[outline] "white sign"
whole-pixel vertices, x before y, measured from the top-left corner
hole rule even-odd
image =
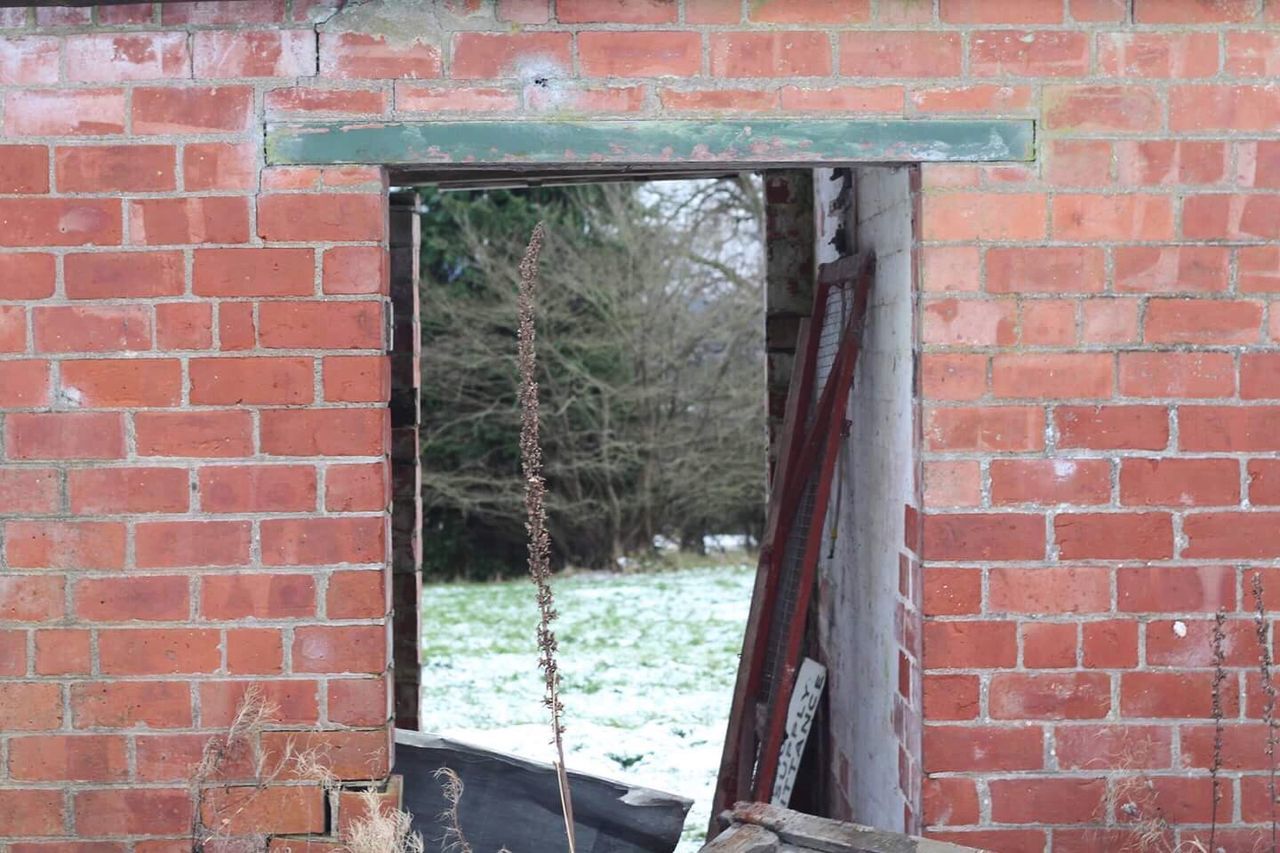
[[[805,658],[800,667],[788,708],[784,740],[780,752],[771,801],[773,805],[788,807],[801,761],[826,679],[826,667],[811,659]]]

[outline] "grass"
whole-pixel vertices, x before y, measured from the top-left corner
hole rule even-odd
[[[680,558],[676,563],[702,563],[696,567],[640,573],[582,573],[555,577],[560,667],[565,712],[567,761],[569,768],[637,783],[695,799],[680,850],[696,850],[707,824],[711,787],[718,764],[754,574],[739,554],[724,558]],[[428,585],[424,591],[424,726],[429,730],[545,762],[555,757],[546,731],[542,673],[537,669],[537,608],[528,578],[504,582]]]

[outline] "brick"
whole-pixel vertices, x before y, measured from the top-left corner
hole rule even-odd
[[[926,410],[925,435],[926,448],[933,451],[954,450],[1034,451],[1044,448],[1044,408],[1008,406],[1010,407],[934,408]]]
[[[382,726],[388,721],[390,714],[388,707],[388,686],[385,679],[328,679],[328,719],[332,722],[349,726]]]
[[[822,88],[784,86],[779,90],[782,110],[804,112],[821,112],[842,111],[864,113],[883,113],[899,115],[903,112],[904,90],[899,86],[845,86]]]
[[[366,626],[305,626],[295,629],[292,653],[295,672],[341,673],[346,672],[381,672],[386,668],[387,640],[385,627],[377,625]]]
[[[185,189],[189,192],[197,192],[215,190],[241,190],[254,188],[256,181],[256,148],[250,144],[214,142],[210,143],[192,143],[184,146],[182,157]]]
[[[316,38],[313,32],[306,30],[253,30],[225,31],[200,31],[193,34],[193,56],[194,74],[196,78],[306,77],[316,74]]]
[[[1100,249],[1075,247],[1068,249],[1049,247],[993,248],[986,251],[986,290],[991,293],[1077,293],[1102,291],[1105,282],[1104,255]]]
[[[27,319],[27,311],[22,306],[0,306],[0,352],[12,352],[17,353],[24,352],[27,347],[26,335]]]
[[[198,701],[207,725],[226,727],[232,723],[247,687],[251,684],[258,687],[264,698],[279,708],[278,722],[315,725],[318,721],[318,682],[311,680],[261,680],[256,682],[232,681],[202,682]],[[271,754],[270,746],[264,742],[264,750]],[[276,761],[283,754],[277,753]]]
[[[1030,824],[1086,823],[1096,819],[1103,806],[1107,790],[1106,779],[1044,778],[995,779],[989,782],[992,820],[999,823]]]
[[[567,32],[486,33],[476,32],[464,32],[453,35],[451,77],[457,79],[525,78],[557,68],[566,73],[572,66],[572,34]]]
[[[926,195],[924,199],[924,214],[923,237],[928,240],[1041,240],[1046,234],[1046,197],[1042,194],[1020,194],[946,193]]]
[[[1228,769],[1264,770],[1269,768],[1269,762],[1263,750],[1257,748],[1257,743],[1265,743],[1267,739],[1267,730],[1264,724],[1238,724],[1224,726],[1220,736],[1220,743],[1216,750],[1218,757],[1218,767]],[[1178,728],[1181,752],[1187,767],[1203,768],[1207,769],[1214,765],[1215,743],[1215,731],[1213,726],[1198,726],[1191,725]],[[1267,799],[1264,784],[1263,803]],[[1260,815],[1257,819],[1265,819]]]
[[[180,402],[182,381],[180,360],[175,359],[106,359],[102,360],[70,360],[61,362],[61,383],[59,392],[62,396],[78,400],[83,405],[97,408],[120,407],[152,407],[175,406]]]
[[[316,589],[314,577],[304,574],[238,574],[234,575],[211,575],[203,578],[201,588],[201,616],[211,620],[269,619],[286,619],[311,617],[316,614]]]
[[[199,481],[201,508],[206,512],[303,512],[314,509],[316,504],[316,470],[310,466],[276,465],[257,466],[222,466],[202,468],[199,473]]]
[[[956,76],[961,73],[961,38],[955,33],[891,30],[887,31],[857,31],[841,33],[839,41],[840,75],[854,77],[943,77]]]
[[[557,3],[556,18],[561,24],[580,23],[655,24],[677,22],[677,7],[666,0],[561,0]]]
[[[138,523],[135,528],[135,558],[138,568],[182,568],[194,566],[229,566],[246,565],[249,561],[250,523],[238,521],[175,521]]]
[[[41,622],[54,621],[62,618],[64,610],[63,603],[64,582],[61,577],[43,576],[9,576],[0,578],[0,622]],[[20,535],[23,528],[9,524],[8,530]]]
[[[277,675],[283,672],[284,668],[283,636],[281,631],[273,628],[267,629],[240,628],[228,631],[226,642],[227,670],[229,674]]]
[[[52,789],[0,790],[0,834],[7,836],[60,836],[64,834],[64,792]]]
[[[179,576],[158,576],[80,580],[75,587],[75,614],[79,620],[94,622],[161,621],[182,621],[189,615],[189,583],[187,578]]]
[[[1237,161],[1235,179],[1237,184],[1244,187],[1263,188],[1280,188],[1280,145],[1276,141],[1264,140],[1256,142],[1240,143],[1235,146]]]
[[[1275,506],[1280,504],[1280,460],[1269,460],[1257,459],[1248,461],[1247,469],[1249,502],[1253,505]]]
[[[259,344],[266,348],[305,349],[381,349],[383,345],[382,303],[371,301],[264,302],[259,308]]]
[[[979,279],[980,259],[977,247],[963,246],[956,247],[926,246],[920,250],[923,286],[925,292],[974,292],[980,289]]]
[[[1148,195],[1116,195],[1060,194],[1054,197],[1052,204],[1053,235],[1056,239],[1087,241],[1113,241],[1117,239],[1142,240],[1165,240],[1173,238],[1173,212],[1169,197]]]
[[[211,25],[277,23],[284,20],[285,0],[264,0],[249,7],[240,6],[235,0],[198,0],[198,2],[177,2],[164,5],[161,10],[163,24],[168,25],[181,25],[186,24]]]
[[[1246,240],[1263,238],[1274,239],[1280,236],[1280,197],[1273,193],[1249,195],[1230,195],[1220,194],[1189,196],[1183,200],[1183,234],[1188,239],[1219,240],[1223,239]]]
[[[978,77],[1028,76],[1033,77],[1068,77],[1085,75],[1089,69],[1089,40],[1085,32],[1053,31],[994,30],[973,32],[969,36],[971,73]]]
[[[1107,450],[1128,449],[1142,449],[1155,450],[1167,448],[1169,438],[1169,417],[1166,409],[1154,406],[1066,406],[1055,409],[1055,423],[1059,438],[1059,447]]]
[[[1125,184],[1138,186],[1192,184],[1210,184],[1222,181],[1226,173],[1227,146],[1221,142],[1159,140],[1126,141],[1116,143],[1119,180]]]
[[[92,633],[88,630],[66,629],[43,629],[35,631],[35,665],[34,670],[37,675],[56,675],[89,674],[92,668],[90,639]]]
[[[1179,409],[1179,446],[1181,450],[1193,452],[1226,452],[1271,451],[1280,450],[1280,407],[1264,406],[1248,407],[1184,406]]]
[[[928,399],[939,400],[975,400],[985,393],[987,381],[987,357],[979,355],[939,353],[928,352],[921,355],[921,386],[923,395]]]
[[[78,790],[74,795],[74,809],[77,832],[97,836],[183,833],[189,830],[192,820],[191,796],[187,789],[118,789]]]
[[[73,254],[66,256],[64,263],[64,277],[67,296],[73,299],[91,299],[170,296],[181,295],[185,286],[185,262],[180,252],[107,252],[87,254]]]
[[[698,74],[701,67],[701,36],[693,32],[651,31],[608,32],[600,31],[585,31],[578,34],[579,63],[583,73],[593,77],[686,77]]]
[[[7,135],[22,136],[101,135],[119,134],[124,131],[125,102],[123,89],[76,89],[72,90],[21,90],[8,92],[5,96],[5,115],[4,128]]]
[[[186,34],[178,32],[159,32],[155,33],[98,33],[67,36],[64,41],[68,79],[73,82],[117,82],[185,78],[191,74],[191,63]]]
[[[353,518],[349,517],[265,520],[261,522],[262,560],[265,565],[334,565],[348,563],[383,563],[385,559],[385,522],[383,516]]]
[[[1175,506],[1218,506],[1238,503],[1240,498],[1240,468],[1236,460],[1216,459],[1146,459],[1135,458],[1122,460],[1120,479],[1121,503],[1127,505]]]
[[[1242,292],[1280,292],[1280,247],[1270,246],[1243,246],[1238,249],[1239,287]]]
[[[282,754],[285,747],[291,742],[302,752],[314,751],[321,764],[341,779],[374,779],[384,777],[389,771],[390,743],[387,730],[369,731],[311,731],[298,732],[275,731],[263,734],[264,749],[270,754]]]
[[[119,25],[148,24],[153,23],[153,8],[146,3],[128,3],[115,6],[97,8],[98,23],[106,25]]]
[[[124,457],[124,440],[123,423],[119,414],[100,412],[61,412],[45,413],[9,414],[5,420],[5,443],[7,456],[12,459],[111,459]]]
[[[157,346],[163,350],[191,350],[208,349],[212,344],[212,310],[210,305],[202,303],[166,303],[155,306],[156,322],[156,336]]]
[[[1195,566],[1191,567],[1122,567],[1117,570],[1117,610],[1122,612],[1161,613],[1213,612],[1221,608],[1232,610],[1236,609],[1235,572],[1230,566]]]
[[[302,241],[376,241],[384,238],[386,214],[381,196],[366,194],[332,194],[324,196],[298,195],[262,195],[258,201],[258,233],[263,239],[283,242]]]
[[[1049,182],[1056,186],[1106,186],[1110,181],[1112,150],[1111,143],[1103,140],[1052,139],[1046,141],[1044,149],[1046,157],[1046,176]]]
[[[1127,672],[1120,676],[1120,713],[1127,717],[1172,718],[1207,718],[1211,716],[1212,672]],[[1223,712],[1231,717],[1238,713],[1238,693],[1234,681],[1229,679],[1223,685]]]
[[[1038,300],[1024,302],[1021,307],[1020,340],[1025,346],[1069,346],[1075,344],[1077,335],[1076,301],[1065,300]],[[1010,368],[1010,364],[1006,363],[1005,367]]]
[[[1220,558],[1224,557],[1257,558],[1274,558],[1280,556],[1280,512],[1216,512],[1186,516],[1183,523],[1183,532],[1187,543],[1181,555],[1188,558]]]
[[[1175,132],[1207,132],[1213,130],[1272,131],[1280,127],[1280,91],[1264,86],[1213,85],[1187,85],[1172,87],[1169,94],[1169,129]]]
[[[1135,0],[1133,8],[1134,22],[1144,24],[1190,24],[1244,22],[1252,19],[1256,5],[1252,0],[1192,0],[1188,3],[1181,0]]]
[[[1235,390],[1235,365],[1232,356],[1226,353],[1190,352],[1124,352],[1119,355],[1119,383],[1121,395],[1135,397],[1213,398],[1231,396]]]
[[[26,36],[0,37],[0,86],[25,86],[57,83],[59,78],[59,62],[62,40],[54,37]]]
[[[1050,131],[1075,133],[1096,131],[1107,132],[1159,131],[1163,118],[1163,108],[1154,90],[1142,86],[1047,85],[1043,93],[1045,127]]]
[[[1171,764],[1172,740],[1173,731],[1169,727],[1149,725],[1110,725],[1082,724],[1057,726],[1054,730],[1055,745],[1060,766],[1067,769],[1094,770],[1103,768],[1132,770],[1169,768]]]
[[[134,417],[137,452],[139,456],[210,457],[240,457],[249,455],[253,448],[251,415],[246,411],[210,411],[188,412],[169,412],[139,413]]]
[[[112,199],[62,198],[11,198],[0,200],[0,246],[62,246],[117,245],[121,242],[122,230],[121,201]]]
[[[0,253],[0,299],[27,300],[42,299],[53,295],[55,286],[56,268],[53,256],[45,253]]]
[[[1138,665],[1138,623],[1129,620],[1116,619],[1084,623],[1081,632],[1081,649],[1083,666],[1090,668],[1111,668],[1132,669]]]
[[[1101,33],[1098,37],[1099,69],[1108,76],[1133,77],[1148,80],[1155,78],[1190,78],[1215,76],[1218,70],[1219,55],[1217,34],[1210,32],[1167,33],[1163,32],[1127,32],[1123,33]]]
[[[1043,517],[1030,514],[1004,513],[996,514],[966,513],[962,514],[926,515],[924,519],[924,555],[929,560],[1037,560],[1044,558],[1045,535]]]
[[[221,664],[221,640],[219,630],[191,629],[130,628],[101,630],[98,639],[101,672],[106,675],[151,675],[214,672]]]
[[[326,600],[326,616],[331,619],[374,619],[386,617],[390,611],[384,584],[385,573],[381,568],[369,571],[355,571],[335,572],[330,576]]]
[[[386,356],[336,356],[325,358],[323,364],[324,398],[330,402],[384,402],[390,398],[390,362]]]
[[[42,360],[14,360],[12,361],[0,361],[0,405],[10,409],[39,407],[47,405],[49,400],[49,363]]]
[[[1108,609],[1110,600],[1110,582],[1107,569],[1072,567],[1068,568],[994,568],[990,571],[988,612],[1005,612],[1037,614],[1075,612],[1100,612]]]
[[[323,833],[326,828],[325,791],[318,785],[305,786],[230,786],[213,788],[201,801],[201,814],[206,826],[218,826],[219,831],[234,835],[257,833]]]
[[[252,117],[253,89],[242,86],[166,88],[139,88],[134,90],[131,111],[133,133],[139,135],[235,132],[247,130]]]
[[[1149,666],[1188,668],[1207,668],[1215,665],[1212,638],[1215,623],[1210,619],[1182,620],[1182,625],[1176,627],[1173,620],[1160,620],[1145,624],[1145,657]],[[1233,667],[1247,667],[1256,662],[1257,647],[1255,630],[1251,620],[1230,620],[1224,624],[1224,664]]]
[[[971,84],[924,88],[909,92],[909,104],[918,112],[924,114],[946,113],[951,114],[980,113],[986,115],[999,115],[1022,114],[1030,109],[1032,102],[1032,89],[1028,86],[1014,86],[991,84]]]
[[[930,567],[924,571],[923,612],[928,615],[966,615],[980,612],[982,604],[982,573],[975,569]]]
[[[327,294],[376,294],[389,292],[384,251],[379,247],[354,247],[335,247],[325,251],[322,264],[323,292]]]
[[[1095,297],[1081,304],[1081,342],[1088,344],[1108,343],[1112,344],[1135,343],[1139,340],[1139,315],[1140,299],[1112,299]]]
[[[4,507],[3,513],[26,515],[43,514],[55,512],[59,506],[58,487],[58,471],[52,468],[0,467],[0,506]]]
[[[100,352],[145,350],[151,347],[151,321],[149,312],[143,306],[57,306],[35,309],[33,313],[35,336],[35,348],[37,352]]]
[[[249,199],[237,197],[185,197],[176,199],[153,199],[130,201],[128,208],[131,242],[140,245],[166,245],[216,243],[243,243],[249,240]]]
[[[274,117],[307,116],[323,114],[334,115],[381,115],[387,111],[387,98],[383,92],[365,89],[334,89],[309,86],[271,89],[267,92],[264,100],[267,114]]]
[[[218,313],[219,349],[226,352],[249,350],[255,349],[257,344],[256,323],[253,304],[241,302],[224,302],[219,304]]]
[[[193,293],[203,296],[278,296],[309,295],[314,293],[315,263],[315,250],[296,248],[255,248],[199,249],[194,253],[193,276]]]
[[[926,344],[987,346],[1013,343],[1016,324],[1016,304],[1010,301],[959,299],[932,299],[925,302],[921,336]]]
[[[979,681],[977,675],[945,674],[926,674],[922,678],[923,708],[925,718],[931,721],[969,720],[977,718],[980,703],[979,694]]]
[[[995,396],[1021,399],[1050,397],[1061,399],[1110,397],[1113,391],[1113,360],[1111,355],[1099,353],[1074,353],[1024,354],[998,354],[992,360],[992,391]]]
[[[922,762],[925,773],[957,771],[969,773],[986,770],[996,771],[1035,770],[1043,768],[1043,731],[1040,727],[1008,726],[944,726],[933,725],[925,727],[923,734]]]
[[[664,109],[679,112],[707,112],[724,111],[737,113],[748,112],[765,112],[778,109],[780,99],[780,92],[749,89],[700,89],[692,90],[663,88],[658,95]]]
[[[125,737],[105,735],[38,735],[11,739],[9,747],[9,771],[12,779],[28,781],[69,781],[112,782],[123,781],[128,778],[129,772]]]
[[[70,705],[75,728],[114,728],[119,729],[143,726],[150,728],[184,728],[192,725],[192,712],[190,688],[186,681],[142,681],[138,682],[97,680],[73,683],[70,688]]]
[[[476,86],[445,88],[431,86],[396,83],[396,106],[399,113],[424,112],[429,113],[450,112],[473,113],[507,113],[517,111],[521,105],[518,92],[496,87],[484,87]]]
[[[924,781],[922,796],[923,818],[926,825],[935,826],[975,824],[979,822],[979,808],[975,780],[953,777],[930,777]]]
[[[546,23],[550,17],[548,0],[498,0],[497,9],[497,18],[501,21],[515,23]]]
[[[940,8],[941,20],[946,23],[967,24],[1047,24],[1063,22],[1063,3],[1058,0],[942,0]]]
[[[1069,623],[1025,623],[1020,626],[1023,648],[1023,662],[1026,667],[1038,669],[1065,668],[1075,668],[1077,656],[1077,625]]]
[[[189,474],[184,468],[151,468],[145,467],[111,468],[99,468],[71,470],[67,473],[71,512],[78,515],[167,512],[186,512],[189,507]]]
[[[269,358],[263,357],[192,359],[189,364],[190,386],[190,399],[193,404],[231,405],[255,404],[304,404],[312,402],[314,378],[313,360],[309,358]]]
[[[90,193],[147,192],[172,191],[175,187],[175,150],[172,146],[158,145],[119,145],[115,146],[91,146],[57,147],[55,159],[55,170],[59,190],[63,192]]]
[[[46,682],[0,682],[0,727],[7,732],[52,730],[62,727],[62,694],[58,684]]]
[[[1207,293],[1225,291],[1228,285],[1228,251],[1221,247],[1199,246],[1127,246],[1114,249],[1116,290],[1124,292],[1173,293],[1180,292]]]
[[[1267,76],[1274,77],[1280,75],[1280,40],[1275,33],[1260,31],[1235,31],[1226,33],[1226,50],[1225,69],[1228,74],[1235,76]]]
[[[1110,501],[1110,465],[1106,460],[1090,459],[1054,458],[1050,459],[993,459],[990,464],[991,498],[993,504],[1011,504],[1032,503],[1052,505],[1063,504],[1104,504]]]
[[[1150,343],[1245,344],[1258,342],[1262,323],[1262,306],[1259,302],[1191,299],[1153,299],[1148,303],[1145,327],[1145,339]]]
[[[325,510],[332,512],[372,512],[384,510],[388,505],[390,497],[385,464],[380,462],[368,464],[330,465],[326,472]]]
[[[423,79],[440,77],[442,69],[440,51],[436,46],[422,41],[351,32],[326,32],[320,32],[320,71],[322,77],[330,79]]]
[[[1170,516],[1165,513],[1095,513],[1067,514],[1056,515],[1054,522],[1055,539],[1060,558],[1065,560],[1082,559],[1165,559],[1173,557],[1173,530]]]
[[[0,145],[0,192],[8,194],[43,194],[49,192],[49,152],[46,147],[33,145]],[[4,40],[0,38],[0,56],[2,56]]]

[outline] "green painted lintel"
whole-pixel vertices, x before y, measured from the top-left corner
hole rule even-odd
[[[393,166],[454,165],[476,167],[517,167],[525,165],[696,164],[764,167],[820,163],[884,162],[980,162],[1033,160],[1035,124],[1029,120],[889,120],[885,121],[780,119],[755,121],[693,121],[637,120],[613,121],[335,122],[269,126],[267,134],[267,161],[273,165],[375,164]]]

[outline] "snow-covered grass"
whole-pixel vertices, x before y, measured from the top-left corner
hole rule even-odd
[[[560,617],[557,621],[566,723],[567,763],[571,769],[636,783],[694,799],[679,851],[695,851],[704,837],[754,575],[748,565],[731,564],[638,574],[582,573],[553,579]],[[493,583],[430,585],[424,589],[424,728],[447,736],[542,761],[551,761],[552,755],[534,634],[538,616],[529,580]]]

